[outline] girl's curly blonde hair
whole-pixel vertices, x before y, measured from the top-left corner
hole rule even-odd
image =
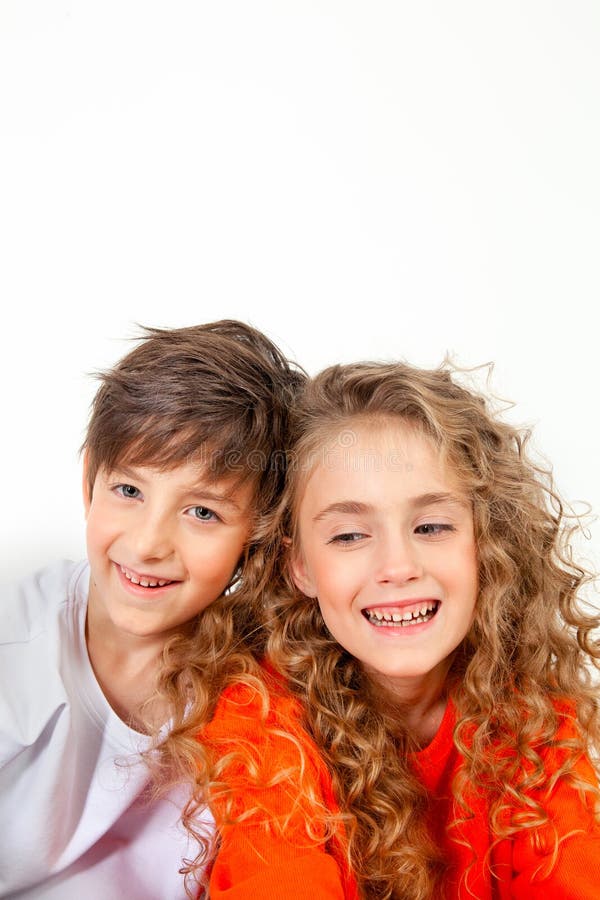
[[[268,697],[259,660],[264,656],[265,633],[263,628],[259,586],[266,566],[264,547],[258,538],[262,525],[254,529],[253,537],[240,568],[243,573],[243,583],[216,600],[167,643],[163,651],[157,691],[153,700],[165,704],[171,715],[169,731],[163,741],[160,736],[145,757],[153,774],[153,789],[160,794],[176,783],[191,785],[190,798],[182,811],[181,820],[196,845],[195,855],[185,861],[181,869],[189,897],[198,896],[198,888],[207,886],[207,871],[217,852],[219,836],[202,813],[205,807],[223,796],[230,809],[234,803],[225,773],[232,761],[231,754],[220,756],[217,748],[202,739],[202,731],[212,719],[219,698],[225,689],[234,685],[244,685],[264,698],[265,717],[268,706]],[[251,779],[257,767],[253,747],[241,747],[239,755]]]
[[[474,784],[489,792],[492,827],[498,840],[524,829],[536,830],[548,820],[543,806],[531,800],[531,792],[546,779],[539,748],[552,743],[557,729],[556,704],[568,699],[573,705],[578,737],[564,746],[557,778],[569,778],[578,787],[599,794],[588,784],[579,784],[572,770],[582,752],[595,759],[600,737],[598,693],[593,680],[600,658],[600,648],[593,635],[600,619],[581,599],[581,589],[591,576],[572,560],[571,539],[575,524],[569,523],[549,472],[528,458],[526,451],[529,435],[498,419],[484,396],[459,384],[449,363],[429,372],[402,364],[363,364],[331,366],[307,384],[293,414],[290,464],[284,498],[272,532],[263,585],[269,624],[268,655],[302,703],[306,727],[317,743],[332,774],[347,834],[348,857],[365,897],[421,899],[442,896],[445,863],[426,830],[427,797],[409,762],[412,741],[360,664],[329,635],[316,600],[300,593],[289,576],[289,553],[298,546],[297,515],[305,484],[322,450],[352,425],[390,420],[408,423],[432,440],[471,498],[478,555],[480,589],[471,629],[453,656],[448,684],[458,715],[454,741],[465,762],[453,788],[458,812],[456,824],[469,817],[468,790]]]

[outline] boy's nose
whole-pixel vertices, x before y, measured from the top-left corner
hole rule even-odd
[[[164,559],[172,553],[172,544],[168,528],[165,522],[158,517],[154,518],[145,517],[130,534],[131,547],[141,562],[156,559]]]
[[[382,545],[377,568],[376,579],[379,583],[401,584],[423,577],[423,566],[420,560],[417,548],[404,536],[395,535],[388,538]]]

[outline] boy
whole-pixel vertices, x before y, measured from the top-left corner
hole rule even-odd
[[[173,330],[147,329],[145,340],[101,379],[84,444],[84,504],[86,509],[88,561],[53,565],[10,591],[0,607],[0,808],[3,812],[0,848],[0,895],[51,900],[130,898],[177,900],[186,896],[180,869],[189,849],[179,816],[188,796],[182,787],[158,799],[149,794],[150,773],[139,754],[151,746],[151,735],[169,720],[169,707],[155,692],[166,642],[186,630],[241,575],[253,551],[253,532],[274,505],[281,485],[287,408],[303,377],[265,336],[240,322],[224,321],[207,325]]]

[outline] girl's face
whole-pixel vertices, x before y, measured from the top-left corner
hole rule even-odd
[[[478,588],[478,571],[471,504],[454,475],[443,467],[434,443],[403,422],[391,420],[373,428],[362,424],[343,432],[324,452],[307,482],[299,504],[298,521],[299,545],[292,557],[292,575],[299,589],[308,596],[317,598],[325,622],[334,639],[386,685],[408,695],[427,681],[445,676],[451,655],[467,634],[472,621]]]

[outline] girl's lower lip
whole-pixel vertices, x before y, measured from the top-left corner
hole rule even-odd
[[[146,587],[140,584],[136,584],[126,577],[119,564],[114,563],[117,574],[123,587],[130,593],[136,596],[146,599],[150,599],[160,596],[179,584],[176,580],[164,586],[150,587]]]

